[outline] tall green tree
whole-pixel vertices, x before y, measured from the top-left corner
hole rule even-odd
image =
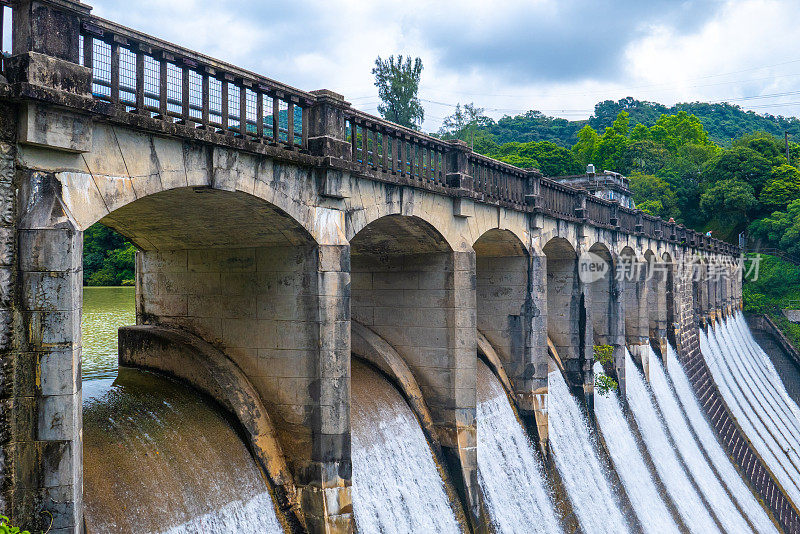
[[[378,89],[379,97],[383,103],[378,106],[378,111],[384,119],[394,122],[399,125],[418,130],[424,119],[424,110],[418,97],[419,86],[423,67],[422,60],[418,57],[414,59],[400,55],[396,58],[392,56],[385,60],[379,56],[376,60],[372,73],[375,77],[375,85]]]

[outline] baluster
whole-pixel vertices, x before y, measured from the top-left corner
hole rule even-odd
[[[110,92],[110,99],[112,103],[118,103],[119,101],[120,64],[120,45],[114,37],[110,44],[111,48],[110,59],[110,81],[111,85]]]
[[[361,141],[362,149],[361,158],[361,162],[365,169],[367,168],[369,160],[369,156],[368,147],[369,149],[368,136],[369,134],[365,124],[361,128]]]
[[[290,148],[295,146],[295,142],[294,123],[294,104],[290,99],[287,103],[287,141]]]
[[[398,136],[398,149],[399,169],[401,177],[405,177],[406,173],[406,169],[407,149],[405,140],[401,131]]]
[[[239,92],[239,132],[243,139],[246,139],[248,134],[247,129],[247,88],[246,81],[243,79]]]
[[[202,74],[202,91],[201,102],[202,110],[201,119],[204,129],[208,129],[210,121],[210,75],[207,71]]]
[[[301,123],[302,125],[301,140],[301,148],[306,149],[308,145],[308,126],[309,116],[308,112],[307,107],[301,107],[301,114],[302,119]]]
[[[168,120],[167,111],[167,55],[162,52],[159,62],[159,113],[161,120]]]
[[[83,47],[84,51],[83,55],[84,57],[84,66],[89,68],[92,72],[91,73],[90,88],[91,88],[94,77],[93,49],[94,39],[91,35],[85,34],[84,37]]]
[[[264,94],[258,90],[255,94],[256,98],[256,135],[259,140],[263,139],[264,135],[263,122],[263,117],[264,109],[263,102]]]
[[[190,103],[190,87],[189,89],[190,74],[188,66],[184,64],[181,69],[182,73],[181,103],[182,109],[181,116],[184,124],[188,125],[189,123],[190,109],[189,111]]]
[[[229,99],[228,82],[225,76],[223,76],[220,83],[221,118],[221,126],[223,134],[227,135],[229,124],[229,104],[228,97]]]
[[[280,102],[279,93],[275,93],[273,96],[273,143],[278,144],[280,140],[279,121],[280,106]]]
[[[145,108],[144,99],[145,86],[144,81],[145,74],[144,72],[145,60],[145,55],[140,49],[136,54],[136,94],[135,96],[137,113],[142,114],[149,114]]]
[[[387,160],[388,142],[388,138],[387,131],[384,129],[381,134],[382,142],[382,168],[384,172],[387,172]]]
[[[358,150],[357,143],[358,139],[357,132],[357,126],[353,119],[350,120],[351,128],[350,134],[351,152],[351,158],[354,163],[358,163]]]
[[[372,145],[373,149],[372,154],[372,167],[376,170],[379,166],[379,160],[378,145],[379,147],[378,138],[378,133],[377,129],[372,132]]]

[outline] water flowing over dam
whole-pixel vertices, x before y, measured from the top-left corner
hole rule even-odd
[[[355,360],[352,365],[352,387],[353,405],[352,428],[353,464],[353,496],[358,504],[355,508],[356,521],[359,531],[367,534],[421,532],[460,533],[461,529],[455,516],[441,476],[419,423],[401,394],[378,372]]]
[[[562,534],[577,526],[582,533],[779,532],[732,463],[703,412],[673,348],[667,344],[666,367],[654,350],[648,347],[649,382],[630,355],[626,354],[626,396],[614,391],[594,397],[595,429],[559,370],[549,372],[550,468],[519,418],[501,379],[483,360],[477,359],[477,424],[478,479],[490,528],[497,534],[535,532]],[[117,366],[116,327],[133,321],[132,289],[88,289],[85,298],[84,457],[86,527],[89,533],[130,531],[184,533],[200,531],[273,533],[295,531],[277,511],[272,492],[234,419],[214,401],[178,381],[147,371]],[[353,492],[356,525],[361,533],[464,532],[470,530],[452,479],[409,402],[388,377],[361,359],[351,361]],[[701,334],[701,345],[731,404],[748,417],[742,419],[788,482],[792,456],[778,454],[798,434],[797,409],[741,317],[736,315]],[[598,362],[594,373],[604,372]],[[557,492],[565,502],[557,505]]]
[[[146,372],[121,368],[119,376],[104,394],[86,399],[84,410],[84,456],[86,495],[86,519],[89,532],[156,532],[187,533],[202,531],[213,532],[283,532],[263,477],[245,445],[221,412],[187,387]]]
[[[629,532],[618,498],[598,454],[598,447],[586,418],[581,411],[577,401],[570,393],[566,383],[558,370],[549,373],[550,400],[549,409],[551,429],[550,436],[553,457],[573,508],[582,528],[586,532],[597,532],[620,533]]]
[[[654,475],[649,469],[643,457],[636,439],[623,412],[617,396],[613,395],[598,395],[595,399],[595,412],[600,430],[616,471],[620,478],[630,499],[636,515],[645,531],[650,532],[679,533],[680,529],[671,515],[660,489],[656,484]],[[595,363],[595,373],[602,373],[602,365]]]
[[[272,499],[263,476],[229,418],[215,404],[186,386],[148,372],[117,367],[116,328],[132,318],[132,288],[112,289],[99,288],[86,291],[83,329],[86,333],[88,374],[84,379],[84,462],[86,523],[88,532],[167,532],[179,534],[201,531],[278,533],[284,530],[277,517]]]
[[[761,456],[794,502],[800,502],[800,423],[797,406],[787,393],[769,358],[754,340],[742,316],[738,315],[720,323],[708,333],[700,332],[700,346],[723,396],[731,410]]]
[[[502,385],[486,364],[479,360],[478,365],[478,454],[479,478],[492,524],[497,531],[510,534],[530,532],[531,525],[536,525],[537,532],[552,534],[562,533],[562,529],[554,508],[545,470],[532,443],[514,413]]]

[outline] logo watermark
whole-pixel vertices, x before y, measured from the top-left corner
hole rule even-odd
[[[581,282],[590,284],[613,276],[616,282],[632,282],[649,281],[653,279],[664,280],[672,274],[696,281],[726,281],[732,279],[750,281],[758,281],[762,256],[758,253],[740,257],[726,263],[709,262],[699,255],[689,256],[677,262],[665,261],[656,261],[653,256],[644,262],[631,257],[620,257],[613,265],[606,258],[592,252],[583,252],[578,259],[578,274]]]

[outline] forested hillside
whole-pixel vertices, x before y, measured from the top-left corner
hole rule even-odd
[[[497,144],[511,142],[550,141],[560,146],[570,148],[576,143],[578,133],[587,123],[599,132],[612,125],[620,111],[628,112],[631,127],[641,123],[648,127],[654,125],[661,115],[669,115],[684,111],[697,117],[702,123],[711,140],[722,146],[729,146],[733,140],[748,134],[761,131],[782,137],[787,130],[790,136],[800,142],[800,120],[794,117],[783,117],[746,111],[737,105],[726,103],[706,103],[702,102],[684,103],[668,106],[654,102],[640,101],[629,97],[618,101],[608,100],[596,104],[592,116],[587,120],[570,121],[565,119],[548,116],[538,111],[529,111],[522,115],[504,117],[496,121],[488,119],[481,125]]]

